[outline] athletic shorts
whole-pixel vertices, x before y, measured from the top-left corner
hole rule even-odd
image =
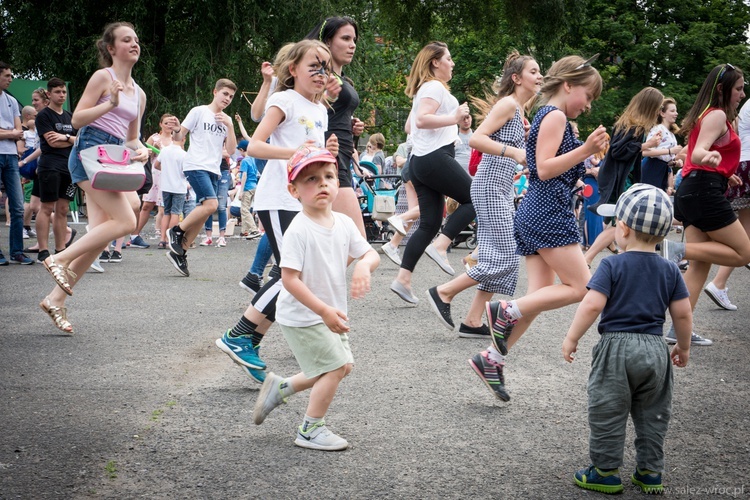
[[[38,169],[37,173],[39,186],[40,198],[43,203],[49,203],[58,201],[60,199],[73,200],[75,193],[75,186],[72,182],[71,176],[69,172],[64,172],[56,170],[47,170],[43,171]]]

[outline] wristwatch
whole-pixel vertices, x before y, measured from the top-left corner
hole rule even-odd
[[[66,140],[68,142],[70,142],[71,136],[70,134],[65,134]]]

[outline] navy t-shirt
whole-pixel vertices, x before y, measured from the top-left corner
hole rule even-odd
[[[603,259],[587,286],[590,290],[595,290],[607,296],[608,300],[602,312],[598,327],[599,333],[612,332],[628,332],[649,334],[662,336],[666,312],[671,302],[689,297],[689,293],[677,265],[652,252],[630,251]]]

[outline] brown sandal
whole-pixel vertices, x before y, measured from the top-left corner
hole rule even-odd
[[[56,327],[65,333],[69,334],[73,334],[73,325],[67,320],[67,311],[66,307],[53,306],[50,302],[49,298],[45,297],[39,305],[42,310],[52,319]]]
[[[72,296],[73,294],[72,288],[68,280],[69,275],[73,280],[78,276],[68,268],[55,263],[53,255],[49,257],[43,261],[45,267],[55,280],[57,284],[67,295]]]

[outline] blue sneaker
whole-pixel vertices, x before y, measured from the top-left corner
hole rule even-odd
[[[11,261],[22,265],[32,265],[34,264],[34,260],[22,253],[18,253],[16,254],[11,256]]]
[[[259,370],[247,367],[247,366],[238,364],[249,377],[254,381],[261,384],[265,381],[266,375],[266,370]],[[259,356],[259,352],[260,346],[256,346],[255,349],[257,355]],[[221,339],[217,339],[217,343],[218,341]]]
[[[619,468],[606,473],[592,465],[578,471],[574,474],[574,480],[577,485],[582,488],[609,494],[619,493],[624,490],[619,474]]]
[[[221,338],[216,340],[216,346],[230,356],[234,362],[252,369],[263,370],[266,368],[266,364],[259,357],[256,348],[252,346],[250,337],[242,336],[235,338],[229,337],[229,329]]]
[[[5,257],[1,251],[0,254],[0,266],[8,266],[9,264],[9,262]]]
[[[631,482],[635,485],[641,488],[642,491],[647,494],[662,494],[664,490],[660,473],[648,470],[641,470],[637,468],[631,477]]]
[[[150,246],[151,245],[144,241],[140,235],[137,235],[135,238],[131,238],[130,242],[130,246],[133,248],[146,249],[150,247]]]

